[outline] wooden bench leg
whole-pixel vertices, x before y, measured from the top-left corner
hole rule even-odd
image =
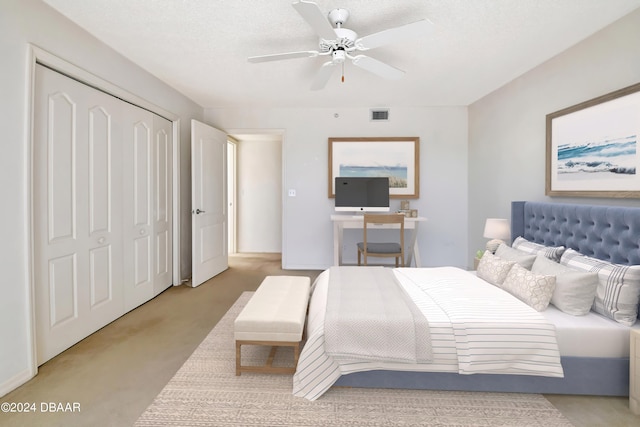
[[[236,376],[240,376],[241,372],[241,345],[240,341],[236,341]]]
[[[298,364],[300,353],[300,343],[296,343],[293,347],[294,351],[294,374]]]
[[[236,376],[240,376],[242,372],[276,373],[277,374],[291,374],[295,373],[300,354],[300,342],[286,342],[264,341],[246,341],[236,340]],[[265,365],[261,366],[243,366],[241,363],[241,345],[251,345],[272,346]],[[276,353],[278,347],[292,347],[294,352],[294,367],[274,367],[273,363]]]
[[[266,365],[271,368],[273,367],[273,361],[275,357],[277,349],[277,347],[276,346],[272,346],[270,352],[268,356]]]

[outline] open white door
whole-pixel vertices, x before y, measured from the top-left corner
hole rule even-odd
[[[191,286],[197,286],[228,268],[227,217],[227,178],[226,174],[227,162],[227,136],[224,132],[192,119],[191,131],[192,135],[191,157],[192,163],[192,277]]]

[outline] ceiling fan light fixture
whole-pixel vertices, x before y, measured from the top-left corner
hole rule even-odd
[[[332,59],[334,63],[339,64],[344,63],[344,62],[346,58],[346,54],[344,50],[336,50],[332,52]]]

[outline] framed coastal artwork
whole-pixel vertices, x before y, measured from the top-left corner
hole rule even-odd
[[[335,197],[335,177],[389,177],[390,187],[390,198],[419,198],[419,137],[361,137],[339,138],[328,138],[329,161],[328,166],[328,191],[330,199]]]
[[[605,95],[547,115],[546,120],[546,179],[545,194],[551,196],[607,197],[626,198],[640,198],[640,152],[638,148],[638,137],[640,133],[640,83]]]

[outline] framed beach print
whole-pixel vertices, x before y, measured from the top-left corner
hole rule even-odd
[[[553,196],[605,197],[636,198],[640,197],[640,152],[637,145],[640,132],[640,83],[559,111],[546,116],[546,182],[545,195]]]
[[[419,197],[419,137],[369,137],[339,138],[328,139],[329,160],[328,165],[328,191],[330,199],[335,197],[335,177],[389,177],[390,197],[405,199]]]

